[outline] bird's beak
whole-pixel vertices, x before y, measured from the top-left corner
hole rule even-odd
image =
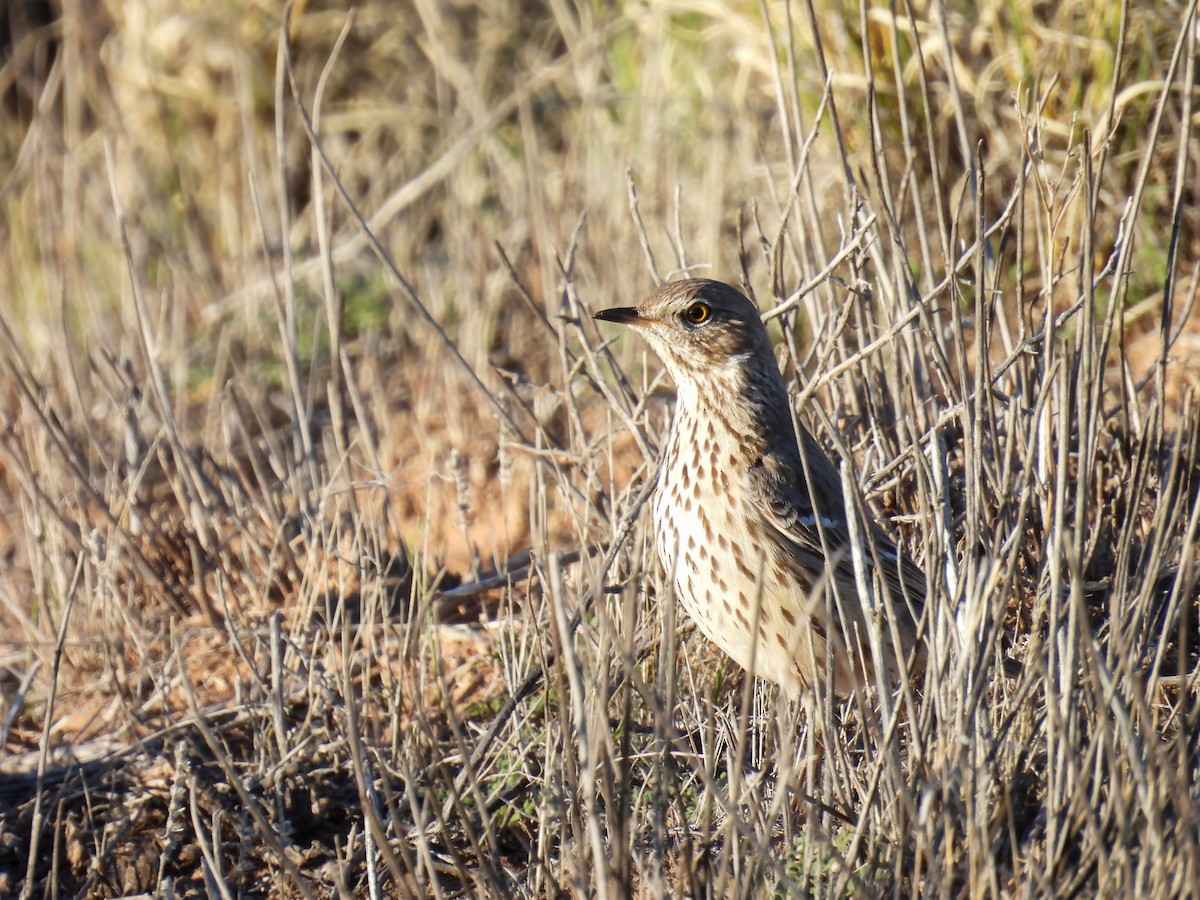
[[[595,319],[629,325],[639,325],[646,324],[647,320],[642,318],[635,307],[618,307],[599,311],[593,314]]]

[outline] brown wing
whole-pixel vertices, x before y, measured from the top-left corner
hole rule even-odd
[[[840,590],[857,599],[857,589],[840,477],[818,444],[807,432],[802,432],[802,439],[807,459],[811,491],[798,454],[768,453],[750,469],[750,490],[755,507],[764,512],[766,523],[800,568],[807,571],[809,581],[822,576],[828,565],[821,539],[822,535],[835,565],[828,575],[835,580]],[[915,563],[889,539],[875,522],[870,521],[867,531],[874,545],[874,552],[865,554],[866,565],[878,567],[887,587],[901,642],[907,652],[917,643],[917,621],[925,599],[925,577]],[[918,651],[918,665],[923,665],[924,651]],[[852,613],[858,617],[862,612],[856,608]]]

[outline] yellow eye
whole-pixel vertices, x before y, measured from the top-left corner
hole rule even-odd
[[[708,304],[701,302],[696,302],[689,306],[686,310],[684,314],[685,319],[690,323],[696,325],[706,322],[711,317],[711,309]]]

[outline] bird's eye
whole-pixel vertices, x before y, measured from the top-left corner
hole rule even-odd
[[[694,325],[698,325],[707,321],[711,316],[711,309],[709,305],[703,302],[695,302],[685,310],[684,315],[686,321]]]

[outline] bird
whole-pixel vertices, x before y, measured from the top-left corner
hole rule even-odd
[[[665,283],[635,306],[596,311],[594,318],[631,327],[648,342],[677,386],[677,402],[658,470],[652,513],[657,553],[681,603],[700,631],[745,670],[776,684],[793,698],[810,696],[824,686],[840,699],[875,679],[876,667],[868,642],[868,603],[859,592],[841,476],[818,442],[792,415],[787,389],[757,307],[735,287],[712,279],[687,279]],[[923,669],[927,652],[917,627],[927,594],[923,571],[872,520],[856,532],[864,544],[862,558],[879,572],[887,602],[874,590],[873,608],[880,609],[881,654],[889,684]]]

